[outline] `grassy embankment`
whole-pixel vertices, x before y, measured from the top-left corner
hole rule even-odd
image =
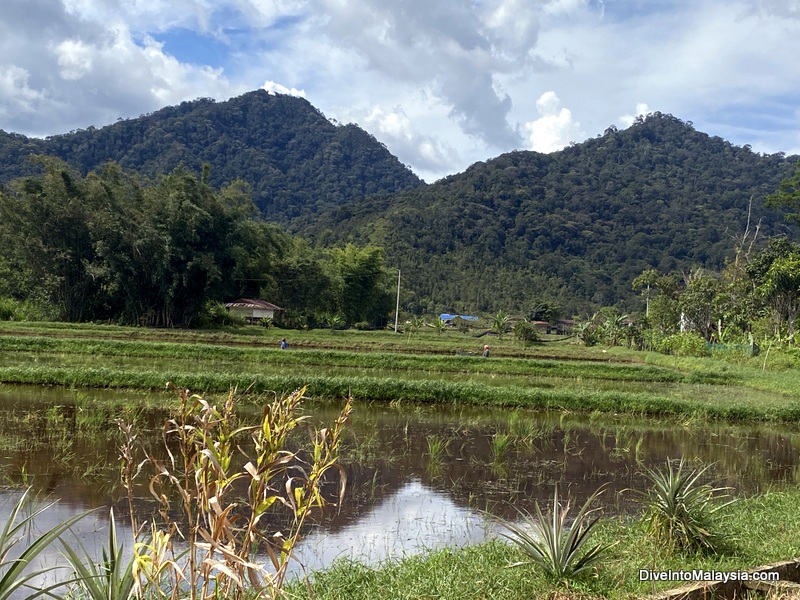
[[[657,415],[679,415],[736,420],[794,421],[800,418],[800,382],[790,370],[764,369],[763,357],[725,361],[714,359],[680,359],[622,349],[585,348],[562,342],[524,348],[511,339],[491,339],[492,357],[486,361],[478,353],[486,340],[451,331],[441,335],[425,331],[409,337],[386,332],[287,331],[252,328],[228,332],[148,330],[112,326],[2,323],[0,329],[0,382],[96,387],[161,389],[167,379],[203,393],[223,392],[233,386],[259,393],[285,393],[307,384],[312,397],[337,398],[351,394],[360,401],[452,403]],[[774,352],[768,359],[785,367],[795,360]],[[276,349],[282,336],[290,337],[290,351]]]
[[[345,561],[313,577],[313,597],[322,600],[355,600],[376,598],[417,599],[437,598],[447,600],[502,598],[508,600],[538,598],[574,598],[603,597],[615,599],[632,598],[676,587],[681,583],[639,581],[639,569],[737,571],[800,555],[800,490],[769,493],[738,501],[726,509],[722,525],[729,536],[728,548],[718,555],[670,554],[648,537],[641,521],[613,519],[601,524],[597,540],[617,543],[597,570],[597,576],[564,585],[555,584],[532,567],[507,567],[524,558],[516,549],[504,543],[494,542],[457,550],[442,550],[371,568]],[[289,597],[303,598],[311,597],[304,584],[295,584]]]
[[[660,415],[685,415],[716,418],[796,421],[800,414],[800,382],[791,369],[795,359],[775,352],[771,356],[725,361],[710,359],[681,359],[631,351],[550,344],[526,349],[509,340],[491,339],[492,357],[484,361],[478,353],[486,338],[477,339],[451,331],[441,336],[424,331],[410,338],[382,332],[292,332],[249,329],[238,332],[153,331],[109,326],[0,323],[0,381],[78,386],[161,389],[167,379],[202,392],[224,392],[232,385],[260,392],[285,392],[308,383],[311,396],[340,397],[350,393],[360,401],[414,401],[538,407]],[[372,569],[345,563],[314,576],[314,598],[525,598],[553,595],[625,598],[675,586],[673,582],[655,585],[638,581],[639,568],[737,570],[800,554],[800,490],[788,490],[741,500],[725,510],[725,529],[732,537],[728,548],[718,556],[670,556],[648,539],[640,521],[615,519],[604,524],[599,532],[604,540],[619,541],[594,578],[562,589],[527,567],[510,569],[506,566],[522,558],[513,547],[494,542],[460,550],[442,550]],[[291,348],[287,353],[276,349],[282,336],[289,336]],[[292,597],[305,597],[304,584],[292,589]]]

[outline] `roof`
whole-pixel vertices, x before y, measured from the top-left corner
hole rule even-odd
[[[440,315],[440,319],[444,321],[451,320],[457,318],[461,318],[461,319],[470,321],[480,319],[476,316],[462,315],[448,314],[444,313]]]
[[[246,308],[279,311],[284,309],[271,303],[262,300],[241,298],[224,305],[228,308]]]

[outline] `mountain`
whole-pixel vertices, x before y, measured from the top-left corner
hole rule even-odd
[[[351,242],[384,246],[388,266],[403,270],[403,307],[414,312],[492,312],[501,309],[518,314],[540,301],[558,302],[568,314],[592,312],[599,306],[616,304],[634,310],[640,307],[630,282],[646,269],[686,272],[697,267],[718,271],[725,266],[747,226],[752,202],[750,233],[758,226],[758,243],[776,234],[794,235],[778,210],[765,210],[763,202],[793,170],[798,157],[763,155],[695,130],[691,123],[656,112],[622,130],[611,127],[602,135],[552,154],[513,151],[427,186],[368,133],[353,125],[335,125],[304,99],[256,91],[222,103],[203,98],[98,129],[88,129],[41,140],[0,132],[0,183],[34,171],[29,154],[55,155],[86,172],[110,159],[151,179],[182,164],[199,172],[207,162],[212,186],[220,186],[239,178],[249,183],[264,217],[327,246]]]
[[[780,211],[763,207],[764,198],[793,172],[797,157],[759,154],[695,130],[691,123],[655,112],[622,132],[611,127],[601,136],[548,155],[531,152],[513,152],[470,167],[466,172],[389,198],[369,198],[339,208],[318,219],[314,234],[330,243],[349,241],[385,246],[388,264],[402,270],[405,282],[404,304],[411,310],[473,312],[504,310],[518,313],[541,301],[558,301],[568,314],[591,312],[601,305],[623,305],[630,310],[642,307],[630,288],[633,279],[647,269],[688,272],[698,266],[719,272],[731,257],[748,224],[748,211],[752,198],[751,235],[759,222],[759,241],[778,234],[791,234]]]
[[[185,103],[98,129],[90,128],[40,140],[0,131],[0,183],[37,171],[28,159],[31,154],[45,154],[59,157],[85,173],[110,160],[152,179],[182,164],[199,173],[204,163],[211,165],[209,182],[217,187],[241,178],[250,184],[257,204],[267,219],[296,229],[311,221],[315,213],[371,195],[389,194],[420,187],[425,184],[372,136],[355,125],[335,125],[303,98],[269,94],[261,89],[224,102],[202,99]]]

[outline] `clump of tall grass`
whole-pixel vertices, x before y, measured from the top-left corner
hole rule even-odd
[[[287,449],[290,435],[305,424],[306,417],[299,414],[306,390],[301,388],[266,405],[258,425],[241,426],[235,411],[236,397],[231,390],[221,409],[185,389],[178,391],[179,404],[173,417],[163,426],[162,437],[168,458],[162,461],[145,449],[145,461],[138,462],[136,437],[131,427],[121,424],[124,440],[121,447],[123,483],[132,509],[133,480],[141,468],[153,470],[148,487],[161,508],[161,519],[151,527],[153,533],[147,543],[134,539],[135,556],[132,573],[143,590],[176,600],[186,596],[238,600],[247,596],[278,597],[286,579],[288,566],[305,524],[312,511],[333,502],[322,494],[322,484],[332,470],[339,474],[336,503],[342,503],[347,481],[345,472],[338,463],[340,442],[352,407],[349,399],[331,427],[312,431],[310,447],[305,451]],[[268,531],[265,517],[280,506],[289,509],[293,521],[284,533]],[[176,556],[172,543],[179,537],[187,544],[187,552]],[[140,528],[131,509],[131,524],[135,537]],[[269,563],[260,563],[257,553],[266,553]],[[237,467],[239,457],[246,461],[243,467]]]
[[[519,509],[520,522],[512,522],[498,517],[494,517],[504,529],[500,534],[517,546],[526,556],[525,560],[514,563],[509,566],[533,565],[542,569],[546,576],[557,581],[572,580],[589,573],[605,558],[613,544],[596,543],[591,545],[590,538],[598,520],[591,505],[602,492],[601,488],[591,495],[570,522],[569,515],[572,501],[568,498],[563,505],[559,498],[557,484],[554,488],[552,509],[545,515],[536,501],[533,514]]]
[[[430,464],[438,464],[446,454],[449,444],[449,440],[437,435],[430,435],[426,437],[428,455]]]
[[[700,468],[690,468],[683,458],[677,462],[667,459],[664,470],[644,469],[644,473],[651,485],[649,490],[640,494],[646,511],[647,533],[671,550],[716,553],[725,540],[718,523],[718,512],[734,501],[726,500],[728,488],[716,487],[702,480],[711,465]]]
[[[37,505],[31,495],[31,489],[27,488],[13,506],[0,531],[0,600],[8,600],[23,592],[28,593],[27,598],[34,598],[47,595],[58,598],[54,591],[64,585],[64,580],[37,591],[32,585],[39,577],[60,568],[55,565],[32,570],[29,568],[40,555],[54,545],[62,534],[89,513],[84,513],[73,516],[38,536],[35,540],[20,551],[14,559],[10,556],[20,540],[27,538],[27,534],[33,530],[36,517],[52,505]]]
[[[514,438],[511,434],[497,432],[491,437],[490,450],[491,459],[492,463],[501,463],[507,456],[509,452],[513,447],[514,443]]]

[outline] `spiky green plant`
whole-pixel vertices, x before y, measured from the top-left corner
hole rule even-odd
[[[429,458],[432,463],[440,460],[447,451],[449,444],[449,440],[443,438],[435,435],[430,435],[426,437]]]
[[[722,534],[716,530],[717,513],[734,500],[723,502],[730,488],[716,487],[703,481],[703,477],[709,469],[711,465],[700,468],[690,468],[683,457],[678,463],[667,458],[665,470],[660,471],[644,467],[644,473],[651,484],[649,491],[641,493],[647,512],[648,534],[671,549],[681,551],[691,551],[716,552],[723,538]]]
[[[591,533],[599,520],[594,515],[598,509],[589,507],[604,490],[599,489],[588,498],[569,525],[568,520],[571,504],[570,498],[562,505],[559,499],[558,486],[554,485],[553,508],[547,514],[543,513],[538,503],[535,503],[534,514],[519,509],[520,522],[512,522],[495,517],[505,530],[500,534],[515,544],[523,551],[527,558],[509,566],[534,565],[542,569],[549,578],[559,581],[571,580],[589,572],[607,555],[608,551],[614,544],[590,544]]]
[[[58,537],[89,513],[81,513],[70,518],[44,533],[22,550],[18,557],[10,556],[12,549],[24,538],[34,523],[36,517],[53,504],[34,506],[29,487],[14,505],[0,532],[0,600],[7,600],[26,590],[32,592],[26,596],[29,600],[44,595],[58,598],[54,591],[65,585],[65,580],[45,588],[34,588],[30,583],[39,577],[61,567],[50,566],[39,569],[29,570],[28,568],[42,552],[53,545],[60,538]]]
[[[135,554],[126,562],[124,558],[123,547],[118,542],[113,507],[109,515],[109,532],[108,547],[103,549],[101,564],[96,564],[91,555],[78,540],[73,541],[81,551],[80,555],[70,543],[62,542],[64,555],[75,574],[76,583],[80,597],[89,600],[127,600],[134,597],[140,590],[140,581],[135,567],[137,558]]]

